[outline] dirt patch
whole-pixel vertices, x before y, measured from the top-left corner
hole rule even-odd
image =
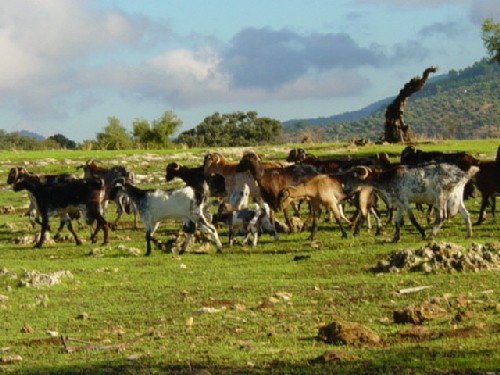
[[[399,324],[410,323],[420,325],[425,321],[448,316],[448,312],[443,308],[436,303],[427,301],[417,305],[412,305],[400,310],[394,310],[393,315],[394,322]]]
[[[410,249],[398,250],[390,254],[389,259],[380,261],[372,270],[375,272],[420,272],[429,273],[441,270],[445,270],[453,272],[476,272],[482,270],[500,270],[500,242],[488,243],[483,245],[474,243],[467,249],[459,245],[449,242],[432,242],[416,250]]]
[[[334,350],[326,350],[323,354],[316,358],[309,360],[309,363],[313,364],[317,363],[324,364],[330,362],[350,362],[360,359],[355,354],[344,351]]]
[[[327,325],[320,327],[318,333],[318,339],[330,344],[339,345],[369,346],[380,345],[381,340],[378,334],[372,330],[360,324],[360,323],[337,320]]]

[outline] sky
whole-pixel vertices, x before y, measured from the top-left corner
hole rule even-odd
[[[182,122],[181,131],[193,128],[215,112],[256,111],[259,115],[280,120],[323,117],[360,109],[380,99],[395,96],[406,82],[432,65],[439,67],[439,73],[466,68],[487,55],[481,36],[481,22],[488,17],[500,21],[500,0],[494,0],[125,0],[0,0],[0,128],[8,132],[27,130],[46,136],[61,134],[78,142],[95,137],[108,123],[108,117],[115,117],[131,132],[134,119],[157,120],[167,111],[173,111]]]

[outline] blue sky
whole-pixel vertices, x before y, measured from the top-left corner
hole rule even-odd
[[[500,1],[494,0],[246,0],[141,0],[3,0],[0,4],[0,127],[8,132],[25,129],[47,136],[60,133],[73,140],[93,139],[107,125],[109,116],[117,117],[130,131],[135,118],[157,119],[167,110],[173,111],[183,122],[182,130],[191,129],[215,112],[251,111],[283,121],[296,118],[323,117],[359,109],[377,100],[396,95],[407,80],[431,65],[437,65],[442,73],[467,67],[487,55],[481,37],[481,23],[485,17],[500,20]]]

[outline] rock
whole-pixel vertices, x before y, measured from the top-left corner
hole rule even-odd
[[[19,355],[10,355],[8,356],[0,357],[0,363],[3,364],[11,364],[19,362],[20,362],[24,359]]]
[[[32,333],[34,332],[34,328],[30,325],[28,324],[24,324],[20,331],[22,333]]]
[[[376,345],[380,344],[381,340],[378,334],[372,330],[358,323],[338,320],[319,328],[318,338],[324,342],[336,345],[353,345],[357,346]]]
[[[395,323],[401,324],[410,323],[419,325],[428,320],[432,320],[439,317],[444,317],[448,315],[447,311],[435,303],[425,302],[419,305],[411,305],[405,309],[399,310],[395,310],[393,313],[393,319]]]
[[[49,274],[45,274],[37,271],[29,271],[24,273],[22,280],[20,280],[19,286],[30,286],[36,287],[51,286],[60,283],[62,278],[73,278],[72,272],[65,270],[62,271],[57,271]]]
[[[425,339],[430,337],[431,333],[428,328],[419,325],[415,325],[410,328],[401,330],[398,334],[402,337],[420,339]]]
[[[80,313],[77,317],[77,319],[82,320],[86,320],[90,319],[90,317],[88,313],[84,312]]]
[[[496,243],[491,243],[484,245],[474,244],[468,249],[456,244],[448,242],[432,242],[420,248],[413,250],[409,249],[397,250],[390,255],[389,260],[380,260],[372,270],[375,272],[398,272],[405,271],[431,273],[437,270],[442,269],[452,272],[477,272],[481,270],[500,270],[500,261],[499,257],[500,245]]]

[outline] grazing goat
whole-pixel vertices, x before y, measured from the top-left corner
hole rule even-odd
[[[43,183],[37,176],[26,174],[16,180],[13,186],[14,191],[28,190],[35,198],[37,209],[41,217],[41,227],[40,238],[34,247],[41,248],[44,241],[45,235],[49,228],[49,214],[54,211],[62,211],[64,214],[69,209],[80,209],[85,208],[88,222],[95,220],[98,222],[95,230],[90,237],[92,242],[96,242],[97,234],[101,228],[104,234],[104,243],[108,243],[108,225],[103,216],[102,208],[102,204],[104,196],[104,182],[100,179],[76,179],[50,184]],[[82,243],[78,236],[69,222],[68,228],[72,233],[77,245]]]
[[[25,167],[13,167],[9,172],[7,180],[7,184],[12,185],[26,175],[32,176],[33,178],[37,178],[40,183],[47,184],[54,184],[68,181],[76,178],[76,176],[69,174],[36,174],[30,173]],[[65,225],[72,231],[72,227],[71,220],[74,219],[80,220],[80,209],[68,209],[67,213],[64,213],[60,218],[60,225],[54,237],[56,240],[60,235]],[[28,216],[30,223],[34,229],[37,223],[41,225],[41,224],[35,198],[31,192],[28,192],[28,196],[30,203],[29,208],[25,211],[25,215]]]
[[[492,220],[496,220],[496,207],[495,196],[500,194],[500,161],[480,161],[479,166],[479,172],[474,177],[473,182],[481,194],[481,205],[478,218],[476,225],[481,224],[485,219],[485,212],[489,202],[492,207]]]
[[[476,166],[470,166],[466,172],[455,165],[442,163],[430,163],[420,166],[412,166],[398,165],[383,171],[373,171],[366,167],[357,167],[347,174],[344,183],[345,191],[353,191],[360,186],[371,186],[377,191],[384,201],[388,202],[390,207],[397,208],[397,217],[395,221],[395,230],[391,241],[396,242],[400,239],[400,229],[404,213],[408,215],[412,223],[424,238],[426,238],[424,230],[416,220],[409,203],[417,203],[432,204],[436,209],[436,218],[432,232],[432,236],[436,235],[440,228],[444,219],[455,215],[459,212],[462,216],[466,225],[468,238],[472,237],[472,227],[469,214],[465,207],[463,200],[463,193],[465,185],[480,169]]]
[[[260,159],[256,154],[246,154],[240,161],[236,169],[239,172],[249,171],[255,180],[260,190],[261,196],[265,203],[275,212],[280,210],[278,198],[280,191],[286,187],[296,185],[303,181],[307,178],[318,174],[314,167],[307,165],[298,164],[285,167],[273,168],[266,168]],[[291,222],[286,209],[283,210],[288,226],[292,228]]]
[[[145,190],[139,188],[126,181],[124,178],[116,179],[113,184],[109,194],[110,199],[114,199],[119,193],[127,194],[134,203],[144,224],[146,233],[146,255],[151,255],[151,241],[158,243],[153,236],[161,221],[168,218],[175,218],[183,220],[183,228],[187,236],[180,253],[184,253],[190,241],[193,234],[198,226],[209,234],[212,240],[215,244],[218,252],[221,252],[222,244],[221,246],[216,229],[208,222],[204,215],[204,193],[195,190],[189,186],[174,189],[166,190],[151,189]]]
[[[184,181],[187,186],[191,186],[195,189],[203,189],[203,185],[205,182],[208,184],[209,196],[214,197],[222,197],[226,196],[225,180],[223,176],[218,174],[207,176],[204,173],[204,166],[194,167],[188,167],[180,165],[175,162],[167,164],[165,178],[168,183],[177,177]]]
[[[342,233],[342,237],[347,237],[347,233],[341,222],[341,213],[339,209],[340,202],[348,197],[343,192],[342,183],[337,179],[328,175],[321,174],[312,177],[296,185],[286,187],[279,192],[278,197],[278,204],[281,210],[285,210],[294,200],[301,199],[308,199],[310,204],[311,214],[304,224],[304,227],[312,215],[313,222],[309,239],[314,241],[317,227],[317,215],[322,205],[334,214],[335,220]]]
[[[97,166],[94,160],[88,160],[85,164],[77,167],[77,169],[83,169],[84,173],[84,178],[102,178],[105,185],[105,195],[104,202],[106,205],[109,200],[113,200],[116,206],[117,215],[114,221],[111,225],[112,228],[116,228],[119,221],[124,212],[134,214],[134,228],[137,229],[137,213],[134,206],[126,197],[119,195],[112,199],[109,198],[110,187],[115,179],[124,177],[128,182],[132,183],[136,182],[135,173],[123,166],[114,166],[107,168]]]
[[[246,235],[245,236],[241,244],[245,245],[251,236],[253,236],[253,247],[257,246],[259,233],[267,232],[273,236],[276,241],[279,237],[270,217],[270,210],[268,205],[265,202],[262,206],[258,205],[253,209],[247,208],[231,211],[226,211],[224,204],[220,204],[218,213],[213,216],[213,223],[222,222],[226,224],[228,228],[229,245],[233,246],[235,235],[239,233]]]

